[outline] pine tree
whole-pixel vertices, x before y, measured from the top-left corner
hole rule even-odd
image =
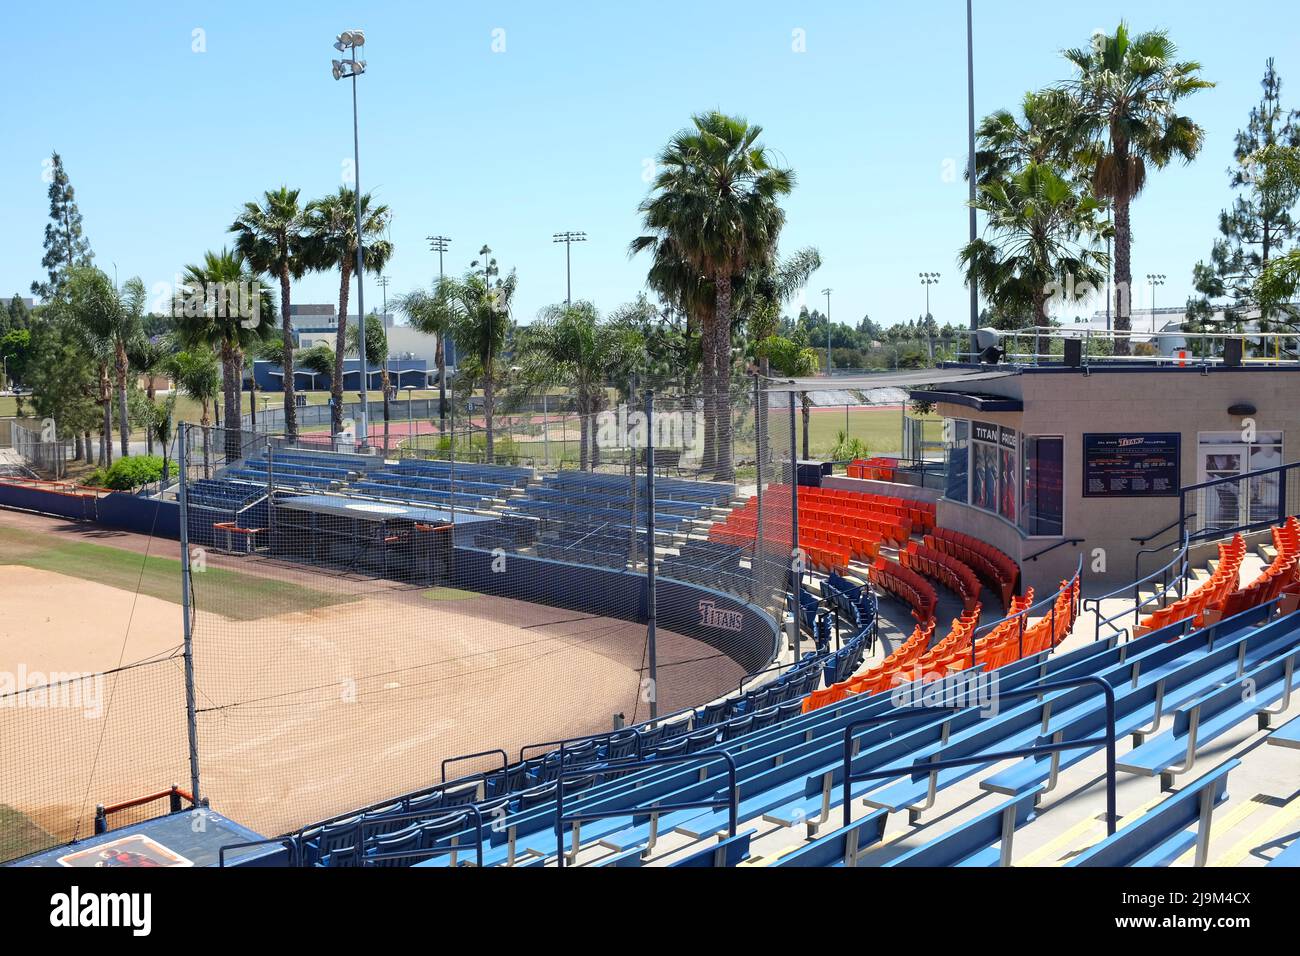
[[[30,289],[33,293],[48,301],[61,289],[67,270],[75,266],[89,265],[94,257],[89,242],[83,233],[82,217],[76,202],[75,193],[65,170],[58,151],[52,153],[50,164],[50,185],[48,190],[51,222],[46,225],[44,239],[45,254],[41,263],[48,273],[48,281],[41,283],[33,282]]]
[[[1247,126],[1236,134],[1235,163],[1228,171],[1231,188],[1242,191],[1229,209],[1220,212],[1219,237],[1215,242],[1208,262],[1198,262],[1193,271],[1194,285],[1200,296],[1189,301],[1187,316],[1190,331],[1202,331],[1214,310],[1210,300],[1228,298],[1224,316],[1229,328],[1239,329],[1246,309],[1253,304],[1252,286],[1271,258],[1285,251],[1289,242],[1297,236],[1297,225],[1291,213],[1297,198],[1292,190],[1265,188],[1262,166],[1266,148],[1274,146],[1300,147],[1300,110],[1285,110],[1281,104],[1281,80],[1270,57],[1261,83],[1263,94],[1259,104],[1251,109]]]

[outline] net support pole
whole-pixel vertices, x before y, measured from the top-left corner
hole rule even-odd
[[[650,687],[649,711],[651,720],[657,718],[658,710],[656,627],[656,570],[655,565],[656,543],[655,537],[654,438],[654,428],[653,389],[647,389],[644,394],[646,427],[646,480],[647,486],[646,503],[647,571],[646,577],[647,595],[646,603],[648,660]]]
[[[764,434],[766,427],[764,402],[765,398],[762,388],[762,376],[756,373],[754,377],[754,400],[756,433],[755,438],[756,482],[756,514],[755,539],[751,570],[751,582],[755,585],[751,590],[751,598],[757,605],[759,593],[758,582],[763,548],[764,514],[763,492]]]
[[[803,556],[799,546],[798,488],[798,470],[796,416],[796,393],[790,390],[789,395],[790,455],[791,467],[790,481],[792,528],[791,583],[794,605],[792,618],[794,659],[797,664],[801,654],[801,632]]]
[[[177,455],[180,480],[178,497],[181,558],[183,633],[183,649],[188,747],[190,774],[190,793],[196,806],[200,799],[196,717],[196,702],[193,659],[191,591],[192,575],[189,549],[187,483],[188,456],[187,452],[188,432],[186,424],[182,422],[179,426]]]

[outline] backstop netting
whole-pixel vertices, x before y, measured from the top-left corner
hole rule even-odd
[[[710,530],[762,484],[785,481],[782,464],[758,465],[754,445],[772,462],[789,462],[789,436],[758,442],[754,390],[741,385],[721,404],[725,425],[697,395],[661,395],[602,395],[599,412],[569,413],[564,395],[547,396],[545,409],[512,407],[508,395],[492,413],[464,398],[444,417],[428,402],[422,419],[402,401],[391,403],[387,449],[377,406],[364,440],[354,420],[340,433],[314,427],[295,436],[185,429],[183,486],[192,559],[192,610],[197,736],[203,795],[220,811],[262,832],[277,833],[516,759],[523,748],[671,715],[731,693],[774,658],[787,556],[720,541]],[[649,644],[649,561],[655,561],[655,644]],[[717,456],[723,440],[733,454]]]

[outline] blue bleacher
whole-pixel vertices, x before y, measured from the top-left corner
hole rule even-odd
[[[1229,759],[1098,844],[1071,859],[1066,865],[1070,867],[1166,866],[1195,846],[1198,852],[1196,865],[1203,865],[1208,843],[1210,819],[1213,809],[1227,799],[1228,772],[1240,765],[1240,760]],[[1198,826],[1196,832],[1187,829],[1194,825]]]

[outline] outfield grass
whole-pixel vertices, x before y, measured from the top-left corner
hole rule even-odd
[[[178,559],[143,555],[122,549],[46,536],[0,527],[0,564],[16,564],[95,582],[181,604],[180,563]],[[209,566],[204,572],[195,572],[195,593],[198,608],[238,620],[254,620],[279,614],[316,609],[356,600],[354,595],[331,594],[294,584]]]

